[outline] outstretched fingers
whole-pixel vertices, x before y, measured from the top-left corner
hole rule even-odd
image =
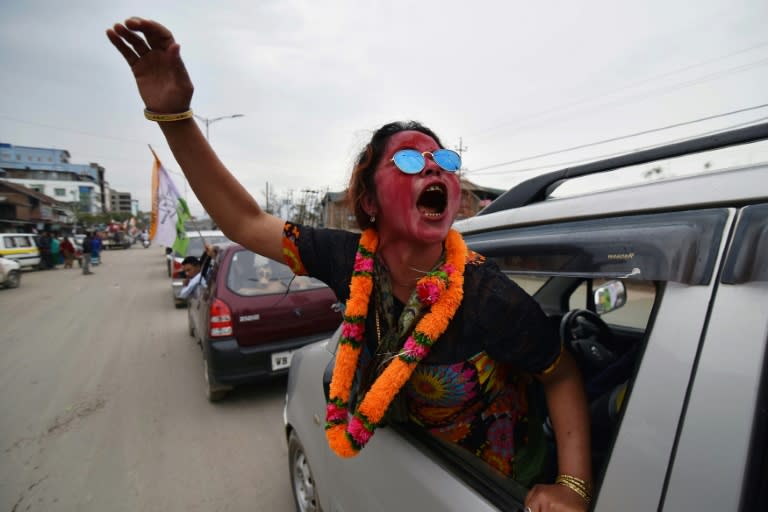
[[[117,24],[114,27],[115,32],[124,40],[133,47],[134,50],[140,57],[150,52],[151,50],[145,39],[135,32],[129,29],[125,25]]]
[[[120,52],[131,67],[139,60],[139,56],[133,49],[127,45],[120,35],[116,32],[117,24],[114,29],[107,29],[106,33],[108,38],[115,48]]]
[[[148,43],[150,48],[155,49],[166,50],[172,46],[175,42],[172,33],[163,25],[157,22],[140,18],[135,17],[127,19],[124,25],[130,30],[142,32]]]

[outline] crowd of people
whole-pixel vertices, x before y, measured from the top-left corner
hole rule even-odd
[[[44,270],[55,269],[62,265],[64,269],[73,268],[76,259],[85,275],[94,273],[90,270],[92,265],[99,265],[103,244],[101,236],[94,232],[86,232],[85,237],[79,244],[74,236],[63,235],[58,232],[50,232],[46,231],[37,236],[36,241],[40,255],[40,269]]]

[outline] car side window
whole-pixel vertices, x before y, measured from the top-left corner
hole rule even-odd
[[[519,286],[528,294],[532,296],[536,294],[539,290],[547,281],[550,277],[533,275],[517,274],[510,272],[505,272],[505,275]]]
[[[626,302],[622,307],[600,314],[601,319],[610,325],[638,329],[644,329],[648,323],[656,296],[656,288],[654,282],[624,279],[620,281],[625,289]],[[569,310],[580,309],[587,309],[587,299],[588,287],[586,281],[581,283],[577,289],[569,296]],[[592,289],[596,289],[613,280],[599,278],[592,280]]]

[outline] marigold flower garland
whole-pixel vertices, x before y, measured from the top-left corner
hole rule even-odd
[[[454,230],[449,231],[446,241],[446,262],[436,270],[417,281],[416,293],[424,306],[431,306],[430,311],[419,321],[398,355],[390,362],[365,395],[350,416],[349,405],[350,391],[365,338],[365,323],[373,282],[374,257],[378,244],[378,234],[374,229],[368,229],[362,234],[355,259],[350,287],[350,297],[347,302],[326,411],[326,434],[330,447],[339,457],[353,457],[367,444],[382,419],[394,397],[408,380],[419,362],[428,354],[431,347],[447,328],[460,305],[463,297],[464,270],[467,256],[466,246],[460,234]]]

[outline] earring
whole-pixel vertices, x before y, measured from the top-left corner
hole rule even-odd
[[[375,219],[376,220],[374,215],[371,215],[370,217],[370,221],[372,224],[375,223]]]

